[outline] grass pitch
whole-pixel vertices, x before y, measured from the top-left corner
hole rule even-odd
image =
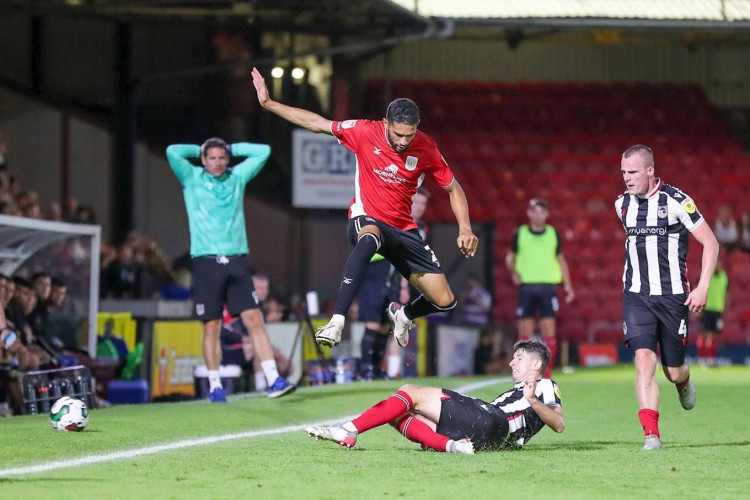
[[[417,498],[446,499],[492,497],[555,498],[667,498],[745,499],[750,488],[750,434],[744,392],[750,385],[750,369],[742,367],[691,370],[699,398],[694,410],[687,412],[680,407],[674,387],[658,374],[662,395],[660,427],[665,450],[642,452],[643,436],[637,416],[632,365],[553,374],[561,388],[567,428],[561,435],[545,428],[520,451],[481,453],[471,456],[426,452],[387,426],[360,435],[356,449],[347,451],[329,442],[311,440],[301,429],[307,423],[336,422],[356,414],[393,393],[401,382],[359,383],[299,389],[294,395],[275,400],[259,397],[234,397],[227,406],[197,402],[120,406],[92,411],[88,428],[80,434],[53,431],[46,416],[26,416],[0,420],[0,497],[9,499],[86,498],[216,498]],[[508,378],[493,384],[490,378],[464,379],[415,379],[408,382],[456,389],[478,381],[492,384],[467,393],[489,400],[512,385]]]

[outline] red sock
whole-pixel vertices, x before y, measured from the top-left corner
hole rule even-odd
[[[709,353],[708,353],[706,348],[707,340],[705,336],[699,336],[696,342],[697,352],[699,358],[705,358],[709,357]]]
[[[431,429],[429,425],[414,417],[410,416],[404,416],[399,423],[398,429],[404,436],[410,440],[421,444],[437,451],[443,452],[447,451],[447,446],[450,438],[437,433]]]
[[[715,358],[716,354],[716,344],[713,338],[707,338],[705,342],[705,345],[706,357],[711,358]]]
[[[397,419],[413,407],[413,402],[407,393],[403,391],[399,391],[387,399],[380,402],[370,408],[358,417],[352,420],[352,424],[356,427],[358,432],[364,432],[368,430],[388,423]]]
[[[544,374],[544,378],[551,378],[551,371],[555,360],[557,349],[557,342],[556,337],[544,337],[544,341],[545,345],[549,348],[551,354],[549,362],[547,366]]]
[[[655,410],[649,409],[641,409],[638,414],[640,422],[644,430],[645,436],[652,435],[660,437],[658,426],[659,412]]]

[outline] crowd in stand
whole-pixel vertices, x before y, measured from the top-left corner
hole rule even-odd
[[[736,218],[730,205],[722,205],[719,209],[717,217],[714,226],[714,230],[716,237],[723,249],[728,251],[737,250],[741,250],[750,253],[750,213],[746,212],[742,213],[739,219]]]

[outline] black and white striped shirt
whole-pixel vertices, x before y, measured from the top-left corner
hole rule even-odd
[[[689,233],[705,221],[693,200],[686,194],[680,190],[659,180],[656,187],[646,195],[630,195],[626,192],[619,196],[615,203],[615,209],[621,220],[627,236],[625,247],[625,257],[623,277],[624,290],[645,295],[664,295],[689,293],[690,287],[688,280],[686,258],[688,251]]]
[[[509,432],[506,442],[519,447],[522,446],[546,425],[532,408],[529,402],[523,395],[524,382],[519,382],[509,390],[499,395],[491,404],[507,415],[509,426]],[[536,397],[547,406],[561,406],[560,390],[557,384],[550,379],[542,379],[537,382],[535,393]]]

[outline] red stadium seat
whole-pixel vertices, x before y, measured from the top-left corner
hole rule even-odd
[[[582,298],[582,289],[596,289],[602,306],[595,310],[583,306],[580,313],[592,321],[621,321],[621,282],[624,234],[611,206],[616,196],[624,191],[619,173],[619,155],[629,144],[646,143],[655,149],[658,175],[694,196],[703,215],[712,223],[720,203],[744,207],[746,186],[750,184],[750,159],[724,124],[701,88],[693,85],[652,83],[462,82],[415,80],[396,80],[393,92],[419,95],[425,112],[425,130],[432,133],[468,194],[472,218],[496,223],[494,267],[504,268],[504,258],[516,227],[525,221],[525,207],[530,197],[544,196],[551,202],[551,222],[560,232],[577,289]],[[735,304],[750,304],[750,256],[736,251],[728,258],[732,299]],[[436,196],[426,214],[429,221],[455,222],[446,197]],[[700,269],[700,249],[694,244],[687,258],[693,284]],[[385,83],[380,79],[372,82],[366,96],[379,100]],[[446,115],[461,121],[444,127]],[[506,278],[496,272],[496,287]]]

